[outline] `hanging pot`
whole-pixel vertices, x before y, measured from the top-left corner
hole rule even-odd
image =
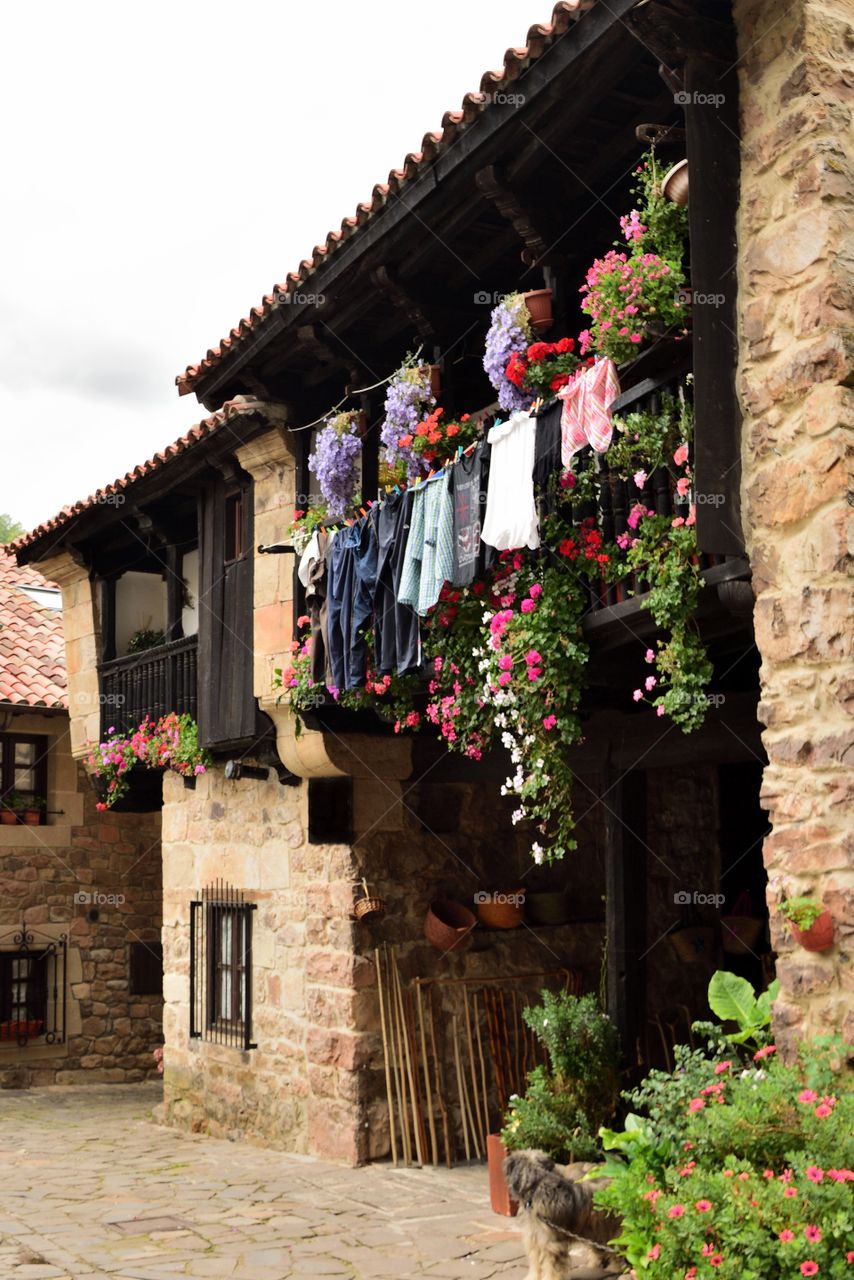
[[[477,915],[480,922],[485,928],[510,929],[518,927],[522,924],[525,895],[522,888],[508,892],[486,892],[476,895]]]
[[[687,206],[689,191],[689,175],[687,159],[683,159],[673,166],[665,175],[661,183],[661,191],[663,196],[679,206]]]
[[[568,922],[570,902],[568,891],[564,888],[556,891],[530,892],[526,894],[525,906],[527,918],[531,923],[547,925],[559,925]]]
[[[816,952],[823,952],[831,949],[833,945],[834,928],[833,921],[830,911],[825,909],[808,929],[802,930],[797,927],[794,922],[790,922],[791,932],[796,942],[806,950]]]
[[[438,401],[441,395],[441,367],[438,363],[429,365],[431,395]]]
[[[425,918],[424,933],[428,941],[437,949],[444,952],[455,950],[460,951],[467,947],[471,940],[471,933],[477,922],[473,913],[460,903],[449,899],[439,899],[430,904]]]
[[[763,920],[748,916],[733,915],[721,917],[721,926],[722,946],[725,953],[732,954],[747,954],[752,952],[761,935],[763,924]]]
[[[529,315],[532,329],[536,332],[548,329],[553,323],[552,301],[553,293],[550,288],[523,293],[523,299]]]

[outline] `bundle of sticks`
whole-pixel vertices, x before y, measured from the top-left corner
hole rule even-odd
[[[532,999],[514,985],[555,982],[569,990],[581,990],[577,975],[567,969],[495,979],[433,979],[416,977],[406,986],[401,979],[396,951],[386,945],[375,951],[392,1156],[393,1163],[438,1165],[441,1158],[451,1168],[455,1158],[486,1159],[486,1135],[501,1128],[510,1096],[525,1090],[528,1072],[546,1060],[541,1046],[522,1018],[522,1010]]]

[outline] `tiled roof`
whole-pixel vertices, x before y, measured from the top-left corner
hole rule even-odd
[[[157,470],[213,434],[232,418],[242,413],[258,412],[259,403],[247,397],[238,397],[228,402],[218,411],[191,428],[185,435],[122,477],[75,504],[65,507],[54,517],[0,549],[10,555],[62,529],[83,512],[98,505],[110,505],[111,499],[127,490],[139,480]]]
[[[55,586],[30,566],[18,567],[10,557],[0,555],[0,703],[24,707],[67,708],[67,684],[62,617],[60,610],[49,609],[35,602],[21,587],[49,588]]]
[[[481,79],[479,92],[464,94],[461,110],[445,112],[441,131],[425,133],[419,151],[408,153],[401,169],[392,169],[386,182],[375,185],[370,200],[359,204],[354,215],[344,219],[339,230],[330,231],[324,243],[314,248],[311,258],[303,260],[297,270],[288,273],[285,281],[276,285],[248,315],[197,364],[188,366],[175,380],[181,395],[190,393],[199,379],[219,364],[227,354],[261,323],[279,304],[279,296],[298,291],[311,273],[341,244],[346,241],[409,183],[421,176],[422,172],[456,141],[462,131],[478,119],[495,94],[505,91],[547,49],[554,39],[562,36],[583,11],[593,7],[595,0],[560,0],[554,7],[550,24],[534,24],[528,32],[526,45],[506,51],[502,70],[485,72]]]

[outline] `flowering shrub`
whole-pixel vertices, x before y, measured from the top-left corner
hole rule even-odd
[[[385,418],[380,434],[381,442],[385,449],[387,459],[390,464],[403,463],[410,478],[418,477],[424,471],[417,451],[411,448],[411,441],[419,424],[426,416],[426,411],[436,404],[432,394],[429,367],[417,364],[415,356],[408,354],[400,368],[390,380],[385,399]],[[410,445],[403,444],[402,439],[409,437]]]
[[[296,553],[300,556],[308,544],[314,529],[321,525],[326,518],[328,514],[324,503],[312,503],[307,510],[294,509],[293,516],[289,529]]]
[[[674,1073],[652,1072],[640,1088],[624,1096],[644,1113],[629,1115],[624,1133],[602,1130],[604,1146],[615,1152],[606,1168],[614,1181],[596,1197],[599,1205],[620,1214],[624,1225],[616,1243],[639,1273],[692,1280],[715,1274],[730,1280],[776,1280],[797,1275],[836,1277],[849,1275],[854,1252],[848,1252],[854,1220],[848,1183],[854,1180],[854,1100],[841,1072],[851,1048],[824,1037],[802,1048],[794,1065],[778,1060],[774,1044],[763,1044],[744,1059],[741,1047],[715,1027],[709,1052],[677,1047]],[[757,1013],[746,1009],[748,1021]]]
[[[413,433],[402,436],[398,442],[401,449],[410,451],[421,461],[429,463],[450,458],[459,447],[465,448],[476,440],[480,433],[479,423],[466,414],[458,421],[441,422],[445,410],[438,406],[426,419],[418,424]]]
[[[602,1011],[595,995],[578,997],[562,991],[556,995],[544,989],[541,1006],[522,1009],[522,1017],[546,1049],[550,1067],[536,1066],[528,1075],[528,1088],[524,1096],[512,1095],[501,1138],[508,1149],[537,1148],[560,1162],[595,1159],[602,1153],[597,1135],[600,1125],[612,1117],[617,1101],[618,1043],[616,1028]]]
[[[493,310],[487,336],[483,366],[491,384],[498,394],[499,407],[507,413],[530,406],[532,396],[517,386],[507,377],[508,363],[513,355],[521,356],[531,343],[532,337],[530,318],[522,294],[513,293],[506,296]]]
[[[329,418],[317,438],[314,452],[309,456],[308,467],[317,477],[329,517],[340,518],[353,501],[360,474],[361,440],[359,434],[359,413],[348,411]]]
[[[603,258],[596,259],[588,270],[585,283],[580,289],[583,296],[582,308],[591,318],[591,329],[582,331],[580,350],[582,355],[594,351],[619,363],[635,357],[641,344],[677,324],[681,326],[686,305],[680,292],[684,283],[684,276],[678,263],[663,258],[652,252],[620,252],[612,248]]]
[[[548,398],[567,384],[572,374],[578,367],[578,360],[574,353],[576,344],[573,339],[565,337],[554,343],[537,341],[529,345],[523,353],[514,352],[509,359],[504,375],[517,389],[528,391],[534,396],[543,396]]]
[[[683,328],[688,305],[684,285],[683,261],[687,230],[687,210],[661,196],[660,184],[663,173],[651,150],[636,168],[637,183],[633,191],[638,205],[620,219],[620,227],[628,252],[620,242],[603,257],[594,261],[580,290],[584,297],[582,308],[591,318],[591,327],[580,334],[582,356],[590,350],[611,358],[617,363],[634,358],[643,343],[673,327]]]
[[[170,769],[184,776],[194,776],[204,773],[211,762],[210,754],[199,747],[197,724],[188,714],[179,715],[173,712],[153,722],[148,716],[131,734],[121,734],[111,729],[106,740],[91,747],[85,763],[93,775],[105,784],[105,796],[95,807],[101,811],[107,810],[129,790],[128,774],[133,768]]]

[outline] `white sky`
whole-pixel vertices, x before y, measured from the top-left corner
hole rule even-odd
[[[382,0],[265,3],[261,0],[152,0],[139,7],[98,0],[7,5],[0,18],[4,54],[0,99],[4,125],[0,206],[0,506],[28,528],[132,468],[206,415],[193,396],[179,398],[173,377],[205,353],[380,182],[479,82],[483,70],[501,67],[505,48],[523,43],[530,24],[550,19],[552,0],[432,0],[428,5]]]

